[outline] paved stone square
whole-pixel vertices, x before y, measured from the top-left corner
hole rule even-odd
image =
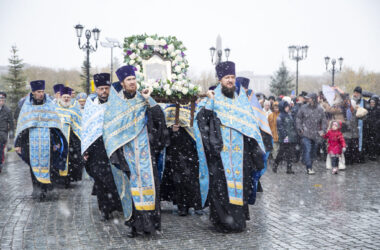
[[[304,167],[296,164],[294,176],[285,174],[285,166],[281,167],[276,175],[270,170],[262,177],[264,192],[258,194],[256,205],[250,207],[251,218],[245,232],[237,234],[221,234],[213,231],[208,218],[208,209],[203,216],[194,214],[186,217],[180,217],[174,212],[171,203],[162,203],[162,232],[154,236],[129,239],[126,235],[127,231],[121,215],[116,215],[115,219],[108,222],[101,222],[96,197],[91,196],[92,182],[87,180],[74,184],[68,189],[57,189],[48,195],[48,201],[40,202],[31,198],[32,187],[29,169],[14,153],[7,154],[7,163],[0,177],[0,249],[380,249],[380,162],[371,162],[361,165],[348,166],[346,171],[342,171],[337,175],[332,175],[330,171],[325,170],[323,161],[315,165],[316,175],[306,176]]]

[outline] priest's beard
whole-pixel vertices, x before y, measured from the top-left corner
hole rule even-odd
[[[234,86],[231,88],[226,87],[222,85],[221,88],[222,86],[222,90],[221,90],[224,95],[229,98],[233,98],[234,97],[234,93],[236,89],[236,87]]]
[[[71,105],[71,101],[66,102],[62,100],[59,100],[59,103],[62,107],[67,108]]]

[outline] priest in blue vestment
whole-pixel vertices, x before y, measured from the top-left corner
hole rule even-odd
[[[159,105],[150,97],[150,89],[145,89],[140,93],[137,89],[137,85],[134,67],[129,65],[119,68],[116,72],[119,82],[112,87],[104,115],[103,137],[108,156],[115,167],[113,170],[116,183],[122,203],[126,223],[130,228],[129,237],[134,237],[140,234],[149,234],[161,229],[160,204],[160,188],[157,167],[157,159],[160,153],[166,145],[168,133],[165,121],[165,116]]]
[[[61,121],[57,111],[57,107],[45,93],[45,81],[40,80],[30,82],[32,92],[27,96],[19,114],[18,119],[15,140],[15,150],[19,155],[30,167],[33,189],[32,197],[42,200],[46,198],[47,190],[50,190],[59,178],[59,170],[65,169],[65,161],[68,153],[67,140],[63,132]]]
[[[65,169],[60,171],[60,176],[61,176],[66,188],[68,188],[71,182],[79,181],[82,179],[83,167],[83,163],[81,155],[81,140],[80,136],[81,132],[81,123],[82,115],[80,109],[78,105],[72,105],[71,95],[72,89],[68,87],[63,86],[60,90],[60,96],[57,102],[57,110],[60,117],[64,134],[69,144],[69,154],[66,160],[66,165]]]
[[[110,88],[111,86],[109,73],[94,74],[94,83],[96,87],[96,94],[88,96],[84,109],[82,119],[81,142],[81,151],[85,161],[85,167],[88,174],[93,178],[94,182],[92,194],[97,197],[98,205],[101,215],[101,220],[109,220],[112,216],[112,212],[117,211],[122,211],[121,203],[115,182],[113,177],[113,173],[111,167],[104,144],[103,136],[103,129],[104,113],[109,96]]]
[[[230,61],[219,63],[216,67],[219,84],[214,90],[209,90],[206,99],[199,103],[194,125],[200,169],[199,178],[202,196],[202,203],[206,203],[206,196],[210,210],[210,219],[216,230],[225,233],[243,231],[246,227],[246,222],[249,218],[249,200],[254,188],[252,174],[264,168],[264,158],[265,148],[262,138],[259,125],[248,99],[247,95],[243,94],[238,95],[235,90],[235,64]],[[208,168],[202,168],[204,164]]]

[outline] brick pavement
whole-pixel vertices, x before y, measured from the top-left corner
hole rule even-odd
[[[92,185],[91,181],[83,181],[74,185],[69,189],[57,189],[49,195],[49,201],[39,202],[31,198],[32,186],[28,167],[19,160],[17,156],[9,154],[5,169],[0,175],[0,249],[210,249],[380,249],[380,162],[372,162],[362,165],[348,166],[347,170],[335,176],[324,169],[323,162],[314,167],[317,173],[313,176],[307,176],[303,167],[299,165],[295,167],[296,175],[285,175],[285,166],[280,168],[278,174],[268,171],[261,180],[265,192],[258,194],[256,205],[250,207],[251,218],[245,232],[238,234],[221,234],[212,230],[207,214],[201,216],[193,214],[187,217],[179,217],[172,210],[170,203],[163,203],[162,220],[162,232],[154,236],[131,239],[126,237],[127,230],[120,216],[108,222],[101,222],[95,196],[90,196]]]

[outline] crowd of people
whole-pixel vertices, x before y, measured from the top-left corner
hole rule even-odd
[[[33,188],[32,196],[41,201],[45,200],[49,190],[59,186],[69,187],[70,183],[82,180],[84,169],[94,183],[92,192],[97,198],[99,210],[103,220],[109,220],[115,211],[122,213],[129,228],[128,238],[144,234],[152,234],[161,229],[161,201],[165,200],[177,205],[179,216],[187,216],[191,207],[198,212],[208,205],[210,212],[210,220],[218,232],[240,232],[245,229],[249,214],[248,204],[255,204],[256,192],[262,190],[259,180],[267,168],[268,158],[273,157],[272,169],[276,173],[281,162],[287,162],[287,174],[294,174],[292,164],[301,159],[306,167],[307,174],[314,174],[313,161],[319,149],[324,149],[335,174],[346,164],[364,161],[367,156],[371,160],[375,160],[379,152],[379,122],[380,109],[377,96],[372,96],[370,101],[364,100],[360,86],[355,89],[351,100],[347,94],[337,91],[331,106],[322,95],[303,92],[295,98],[284,96],[266,98],[248,88],[250,79],[236,76],[234,62],[223,62],[215,66],[219,84],[210,88],[206,96],[197,100],[195,115],[191,114],[191,105],[180,105],[178,113],[174,104],[158,104],[151,96],[151,89],[138,90],[134,68],[130,65],[119,68],[116,72],[119,82],[110,83],[110,73],[94,74],[95,92],[88,96],[84,93],[75,94],[74,90],[61,84],[56,84],[53,89],[55,94],[52,98],[45,91],[45,81],[39,80],[30,82],[31,92],[19,102],[15,117],[17,127],[14,134],[14,120],[9,109],[5,105],[6,94],[0,91],[0,172],[4,158],[4,148],[8,138],[15,137],[15,152],[29,165]]]
[[[333,173],[337,174],[339,169],[345,169],[346,165],[351,165],[357,163],[364,163],[368,160],[375,161],[380,153],[380,112],[379,97],[374,94],[366,99],[362,94],[362,89],[359,85],[353,91],[352,95],[345,93],[338,88],[334,88],[334,95],[330,104],[323,93],[307,93],[303,90],[298,97],[281,96],[276,98],[272,96],[267,99],[262,95],[258,95],[264,111],[268,114],[268,120],[273,136],[273,145],[272,158],[274,159],[273,170],[276,174],[279,163],[283,161],[287,162],[287,173],[292,174],[292,163],[300,161],[305,165],[308,174],[315,174],[311,163],[319,156],[326,161],[327,169],[332,168]]]

